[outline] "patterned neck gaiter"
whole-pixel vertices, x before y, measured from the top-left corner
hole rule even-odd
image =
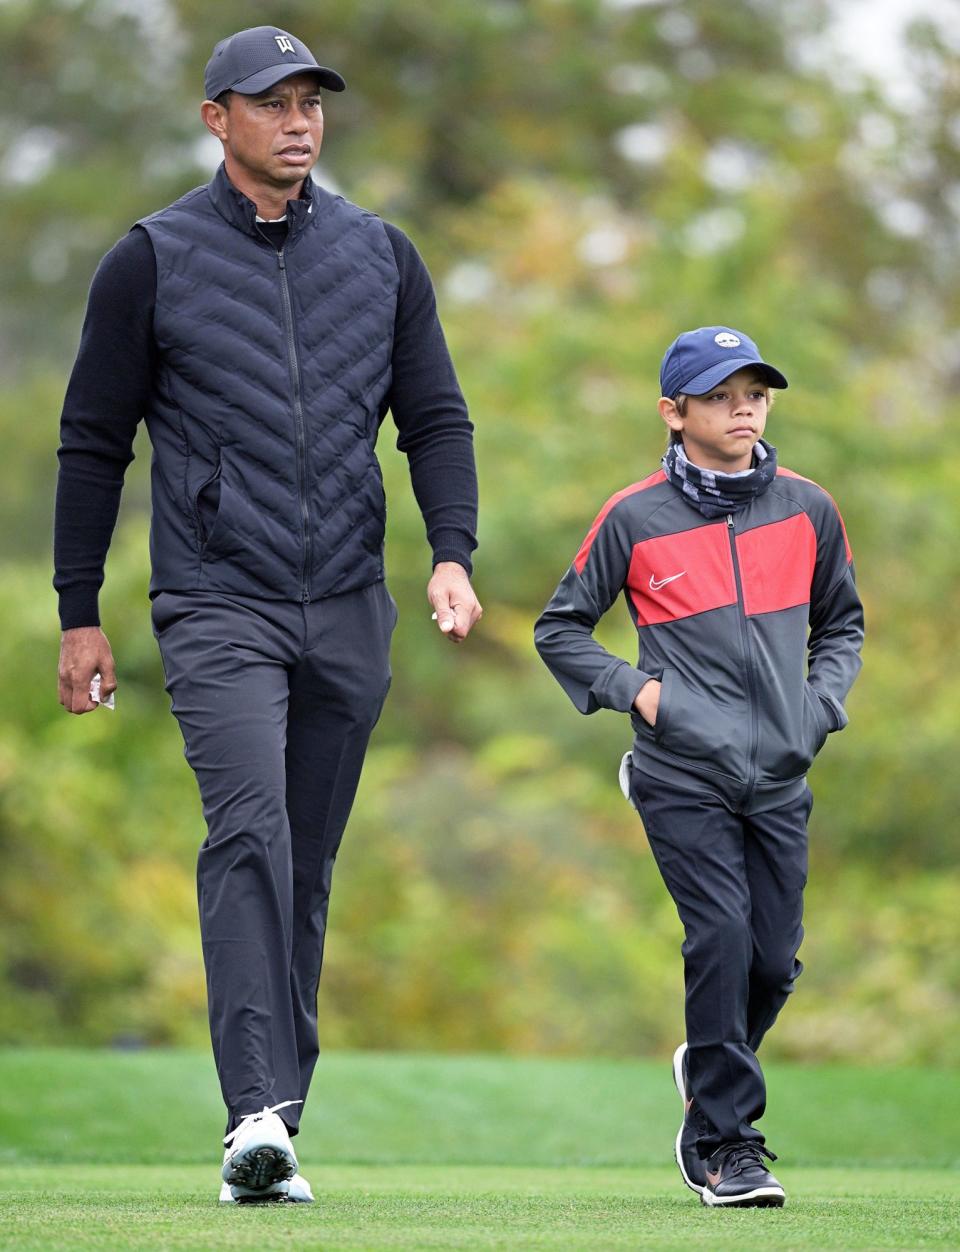
[[[733,474],[727,474],[698,467],[688,460],[682,450],[682,445],[671,444],[662,458],[662,467],[668,479],[704,516],[712,518],[738,512],[766,490],[776,477],[777,465],[776,448],[761,439],[753,448],[755,464],[750,471]]]

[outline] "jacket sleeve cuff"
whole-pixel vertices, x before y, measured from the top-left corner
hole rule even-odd
[[[67,630],[82,627],[101,625],[98,607],[99,587],[91,585],[81,585],[59,592],[59,611],[61,630]]]
[[[635,700],[643,686],[654,676],[639,670],[624,660],[619,660],[602,675],[596,691],[598,703],[603,707],[622,712],[632,712]]]
[[[472,549],[465,536],[454,534],[448,534],[441,537],[433,548],[433,567],[444,562],[454,562],[462,566],[468,575],[472,575],[473,569],[471,554]]]
[[[834,733],[843,729],[848,724],[848,716],[841,702],[832,696],[814,689],[827,715],[830,724],[829,733]]]

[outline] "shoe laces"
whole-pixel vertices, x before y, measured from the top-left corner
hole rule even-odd
[[[266,1106],[259,1112],[243,1116],[239,1124],[225,1136],[223,1141],[225,1145],[229,1145],[236,1135],[245,1127],[253,1122],[259,1121],[266,1115],[275,1113],[279,1110],[289,1106],[303,1103],[303,1100],[288,1100],[270,1107]]]
[[[716,1163],[717,1168],[726,1166],[734,1173],[740,1173],[746,1167],[756,1167],[765,1168],[764,1157],[774,1162],[777,1156],[758,1141],[724,1142],[712,1156],[711,1161]]]

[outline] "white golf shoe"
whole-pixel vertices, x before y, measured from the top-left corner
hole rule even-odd
[[[288,1202],[297,1203],[314,1203],[315,1199],[309,1182],[297,1172],[289,1181]]]
[[[298,1173],[298,1162],[285,1124],[277,1114],[278,1110],[301,1101],[288,1100],[260,1112],[244,1116],[238,1126],[223,1139],[226,1147],[221,1174],[223,1182],[230,1187],[232,1199],[236,1201],[280,1198],[282,1188],[286,1197],[289,1192],[288,1182]]]
[[[219,1201],[220,1205],[229,1204],[254,1204],[283,1203],[287,1202],[289,1183],[285,1181],[272,1184],[266,1188],[252,1189],[223,1181],[220,1188]]]
[[[247,1203],[314,1203],[315,1199],[309,1182],[297,1172],[289,1181],[274,1184],[257,1192],[243,1187],[232,1187],[227,1182],[222,1183],[219,1199],[220,1204]]]

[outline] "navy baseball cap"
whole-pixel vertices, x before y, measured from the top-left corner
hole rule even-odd
[[[288,32],[272,26],[259,26],[236,33],[218,42],[205,68],[204,85],[207,99],[212,100],[228,89],[247,95],[252,95],[265,91],[283,79],[299,73],[314,72],[322,86],[334,91],[345,90],[345,81],[336,71],[318,64],[313,54],[304,43]]]
[[[667,349],[660,368],[661,395],[673,399],[679,394],[704,395],[732,374],[748,366],[756,366],[770,387],[785,389],[789,386],[785,376],[763,360],[755,343],[745,333],[723,326],[710,326],[683,333]]]

